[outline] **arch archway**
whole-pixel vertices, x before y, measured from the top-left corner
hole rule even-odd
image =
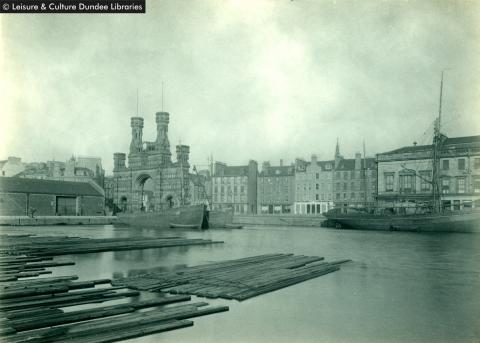
[[[120,200],[120,208],[122,212],[126,212],[127,211],[127,207],[128,203],[127,198],[126,196],[122,196]]]
[[[137,200],[136,205],[137,209],[143,212],[150,212],[155,210],[155,184],[154,180],[150,174],[142,173],[136,177],[135,182],[135,191]]]

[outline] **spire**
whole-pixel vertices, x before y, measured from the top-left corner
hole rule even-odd
[[[335,153],[335,158],[340,157],[339,143],[338,136],[337,139]]]

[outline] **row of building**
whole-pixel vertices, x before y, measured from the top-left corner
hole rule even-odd
[[[367,203],[372,204],[376,198],[377,177],[375,158],[363,158],[359,153],[352,159],[344,158],[340,153],[338,142],[333,160],[319,161],[316,155],[312,155],[309,161],[299,158],[289,165],[284,165],[282,159],[278,165],[272,165],[268,162],[263,162],[259,171],[257,162],[251,160],[247,166],[228,166],[223,163],[216,162],[213,169],[213,175],[211,179],[211,187],[207,187],[211,195],[211,204],[214,209],[233,208],[235,213],[266,214],[321,214],[337,206],[363,206]]]
[[[45,162],[34,162],[28,163],[22,162],[22,158],[11,156],[6,160],[0,160],[0,176],[34,179],[53,180],[63,181],[84,182],[92,181],[103,188],[105,174],[100,157],[84,156],[73,156],[65,162],[52,160]]]
[[[251,161],[246,166],[228,166],[223,163],[215,163],[210,187],[207,183],[213,208],[233,208],[235,213],[281,214],[286,213],[309,215],[321,214],[335,207],[361,207],[374,205],[384,207],[402,207],[428,205],[432,200],[433,146],[416,144],[391,151],[377,154],[375,158],[364,158],[358,152],[352,160],[341,156],[338,141],[333,160],[319,161],[314,154],[309,161],[298,159],[290,165],[284,165],[282,161],[276,167],[265,161],[258,172],[257,162]],[[458,210],[468,207],[480,207],[480,136],[445,138],[440,149],[437,170],[443,208],[453,210]]]
[[[60,214],[84,214],[81,197],[95,195],[105,198],[106,212],[157,211],[167,207],[192,204],[209,204],[212,209],[232,208],[236,214],[286,214],[319,215],[335,207],[361,207],[373,205],[397,207],[414,206],[431,202],[433,170],[438,170],[438,178],[444,207],[453,210],[480,206],[480,136],[458,137],[453,138],[443,137],[440,149],[437,169],[433,167],[433,146],[417,144],[378,154],[374,157],[366,157],[358,153],[352,158],[345,158],[340,152],[338,140],[332,160],[318,160],[315,154],[308,160],[297,158],[292,164],[284,164],[282,160],[277,166],[264,161],[260,167],[257,162],[252,160],[246,165],[232,166],[219,162],[212,163],[209,170],[197,171],[189,162],[190,146],[180,144],[175,146],[176,160],[172,159],[168,134],[170,115],[166,112],[159,112],[155,115],[157,127],[156,138],[152,141],[143,141],[143,117],[132,117],[130,121],[131,130],[131,142],[128,154],[120,152],[114,154],[113,176],[106,177],[99,158],[89,157],[73,157],[65,162],[49,161],[45,163],[22,163],[20,159],[12,157],[5,161],[0,161],[0,171],[4,177],[13,176],[15,180],[4,180],[4,186],[12,190],[20,179],[41,179],[49,181],[92,183],[95,190],[76,195],[64,189],[54,200],[50,201],[49,213]],[[27,194],[20,206],[16,206],[14,196],[9,212],[15,207],[28,209],[32,201]],[[7,203],[8,195],[0,188],[0,208]],[[45,187],[39,183],[36,187],[45,191]],[[95,201],[95,213],[101,213]]]

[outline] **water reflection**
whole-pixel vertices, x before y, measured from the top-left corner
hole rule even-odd
[[[111,226],[83,227],[57,227],[3,228],[1,232],[70,235],[85,237],[178,237],[223,240],[224,244],[191,246],[66,256],[61,258],[75,261],[76,265],[52,269],[52,276],[76,274],[82,279],[109,278],[120,275],[131,276],[151,267],[160,271],[224,260],[270,253],[288,253],[323,256],[328,260],[349,258],[354,261],[343,266],[340,271],[242,302],[207,299],[210,304],[229,304],[230,312],[195,319],[195,327],[131,340],[140,342],[287,342],[478,342],[480,322],[480,234],[442,234],[333,230],[316,228],[293,228],[249,227],[242,230],[214,230],[200,231],[115,228]],[[142,293],[141,298],[159,296],[151,293]]]

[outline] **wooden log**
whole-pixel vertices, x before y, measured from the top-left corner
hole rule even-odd
[[[17,288],[25,288],[30,287],[33,285],[49,284],[50,283],[70,281],[79,279],[77,275],[70,276],[66,276],[52,277],[30,280],[25,280],[13,282],[4,283],[0,285],[0,291]]]
[[[163,322],[146,325],[142,325],[134,328],[122,329],[118,329],[114,331],[105,331],[92,335],[77,337],[70,335],[65,332],[61,335],[51,336],[47,333],[40,337],[34,337],[24,340],[15,340],[10,343],[24,343],[49,342],[53,342],[56,338],[58,342],[86,343],[84,342],[93,343],[107,343],[119,341],[167,331],[188,327],[193,325],[193,322],[188,320],[175,320],[168,322]],[[56,331],[61,331],[65,329],[57,328]]]
[[[68,297],[75,296],[84,295],[97,294],[111,292],[122,289],[127,288],[123,286],[113,286],[115,287],[102,288],[98,288],[89,290],[79,291],[69,291],[68,293],[54,294],[39,295],[35,296],[23,297],[20,299],[4,299],[0,304],[0,306],[9,304],[13,303],[33,301],[39,301],[47,299]]]
[[[59,293],[68,292],[69,288],[64,285],[47,285],[45,286],[41,286],[15,290],[3,290],[0,294],[0,299],[14,298],[18,298],[20,297],[36,295],[45,294]]]
[[[82,304],[95,303],[99,303],[110,300],[125,297],[131,297],[140,295],[138,291],[128,291],[124,292],[108,292],[74,295],[64,294],[64,296],[52,297],[48,299],[21,302],[21,301],[13,303],[0,305],[3,311],[8,311],[17,310],[35,307],[61,307],[74,306]]]
[[[96,308],[92,309],[82,310],[59,314],[47,315],[43,316],[40,321],[38,318],[24,318],[17,320],[10,320],[9,322],[11,327],[18,331],[22,331],[35,329],[43,327],[52,326],[87,320],[104,317],[133,312],[137,309],[159,306],[176,302],[190,300],[190,296],[176,296],[149,300],[126,304],[122,304]]]
[[[12,320],[29,317],[28,318],[38,317],[42,317],[46,315],[59,314],[63,313],[62,309],[55,308],[42,307],[38,308],[18,311],[13,311],[5,313],[5,318],[8,319]]]
[[[29,341],[35,337],[44,337],[48,334],[51,339],[55,336],[68,334],[70,338],[88,335],[94,335],[106,331],[116,330],[119,328],[126,328],[139,325],[140,321],[145,324],[174,319],[177,314],[189,311],[197,311],[197,309],[209,305],[205,302],[191,303],[191,304],[152,310],[144,312],[135,312],[116,316],[114,320],[108,317],[89,321],[66,324],[60,327],[50,328],[42,328],[19,333],[9,338],[10,343],[21,341]]]

